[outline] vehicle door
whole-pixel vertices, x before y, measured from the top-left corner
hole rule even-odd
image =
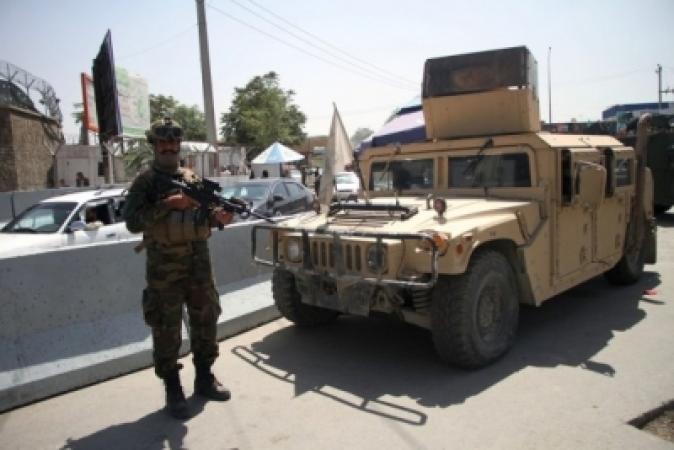
[[[271,193],[271,197],[272,207],[271,209],[272,215],[286,215],[291,213],[291,206],[289,202],[289,193],[285,186],[283,182],[279,182],[274,185]]]
[[[293,182],[284,182],[289,193],[289,207],[290,213],[298,213],[304,211],[306,208],[306,199],[301,187],[297,183]]]
[[[564,279],[572,276],[592,261],[593,255],[593,228],[594,224],[592,218],[595,213],[581,204],[577,194],[577,175],[583,161],[591,161],[595,158],[598,163],[600,158],[596,149],[564,149],[559,153],[560,191],[559,207],[557,209],[556,253],[555,272],[558,278]]]
[[[105,242],[117,241],[126,230],[124,222],[115,222],[114,198],[102,198],[87,202],[81,206],[71,221],[67,231],[66,240],[66,245],[81,245]],[[88,213],[93,213],[91,217],[88,217]]]
[[[593,261],[601,261],[618,254],[622,251],[625,237],[626,225],[630,212],[630,195],[633,190],[634,178],[634,151],[626,147],[621,148],[609,148],[603,149],[603,163],[607,173],[607,180],[604,200],[596,213],[595,240]]]

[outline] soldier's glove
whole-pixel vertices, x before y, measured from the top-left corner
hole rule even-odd
[[[231,223],[234,217],[233,213],[225,211],[221,209],[215,209],[212,215],[213,219],[221,225],[225,226]]]
[[[171,195],[164,199],[163,202],[168,208],[176,210],[182,210],[191,209],[199,207],[199,203],[193,199],[181,192],[181,193]]]

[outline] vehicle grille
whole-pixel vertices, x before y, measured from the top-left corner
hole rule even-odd
[[[311,244],[311,259],[315,268],[334,269],[336,265],[334,247],[334,243],[329,241],[321,240],[313,240]],[[360,245],[353,243],[343,243],[341,244],[345,270],[351,272],[361,272],[363,265],[364,252]]]

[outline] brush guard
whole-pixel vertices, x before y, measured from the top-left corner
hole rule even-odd
[[[342,231],[338,232],[319,229],[312,230],[290,227],[279,227],[274,225],[261,224],[253,226],[251,231],[252,257],[257,264],[288,270],[302,275],[333,276],[344,280],[361,281],[380,285],[429,289],[434,286],[438,278],[438,248],[430,235],[423,233],[386,233]],[[391,279],[384,278],[384,269],[382,268],[372,277],[356,274],[347,273],[342,248],[342,237],[373,238],[377,247],[378,256],[382,254],[385,245],[384,240],[415,241],[427,241],[431,249],[429,257],[430,261],[431,273],[422,280],[398,278]],[[310,237],[319,237],[326,240],[331,238],[332,242],[330,257],[334,260],[334,274],[327,269],[321,270],[315,267],[311,256]],[[301,263],[289,264],[279,258],[279,232],[300,234],[302,257]],[[257,238],[259,230],[266,230],[272,235],[272,259],[268,260],[257,255]]]

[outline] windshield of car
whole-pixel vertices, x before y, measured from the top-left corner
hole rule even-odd
[[[449,188],[493,187],[527,187],[531,185],[528,154],[523,153],[488,155],[478,155],[462,157],[449,157]]]
[[[434,181],[433,178],[433,159],[411,160],[378,161],[372,164],[370,182],[370,190],[377,191],[384,191],[420,189],[432,189]]]
[[[70,214],[77,205],[77,203],[41,203],[36,205],[25,211],[5,226],[1,232],[18,233],[52,233],[57,232]]]
[[[357,178],[355,174],[351,173],[337,173],[335,176],[335,182],[339,184],[350,184],[357,183]]]
[[[222,188],[221,195],[226,198],[235,197],[251,201],[267,199],[269,186],[268,184],[243,184],[239,185],[229,186]]]

